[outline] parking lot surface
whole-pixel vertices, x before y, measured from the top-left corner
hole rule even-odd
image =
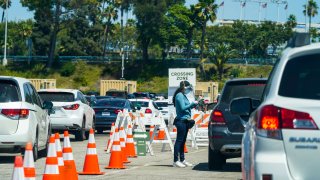
[[[208,152],[207,147],[200,147],[197,151],[189,146],[188,147],[189,153],[186,154],[186,159],[194,164],[194,167],[182,168],[176,168],[172,167],[172,155],[168,145],[165,152],[161,152],[161,144],[153,144],[154,151],[155,155],[151,157],[149,153],[147,156],[135,158],[130,158],[131,163],[126,165],[127,168],[123,170],[114,170],[104,169],[104,167],[108,165],[110,155],[105,152],[104,150],[109,134],[101,134],[95,135],[95,137],[99,159],[100,170],[106,173],[105,175],[95,176],[79,176],[79,179],[85,180],[90,179],[102,180],[103,179],[142,179],[151,179],[155,180],[160,179],[205,179],[231,179],[236,180],[241,178],[241,169],[240,158],[227,160],[227,162],[222,171],[208,171],[207,164],[208,161],[207,156]],[[71,143],[72,145],[74,158],[76,163],[77,171],[82,171],[86,150],[87,140],[82,142],[74,141],[73,136],[71,136]],[[1,180],[7,180],[11,179],[13,168],[14,155],[0,154],[0,172]],[[42,179],[42,175],[44,171],[45,163],[45,158],[40,158],[35,164],[37,176],[37,179]]]

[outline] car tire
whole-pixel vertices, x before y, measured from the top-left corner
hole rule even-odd
[[[32,152],[33,150],[33,154],[34,162],[36,162],[39,156],[38,141],[38,132],[36,135],[35,143],[34,141]]]
[[[84,141],[86,137],[85,136],[85,119],[83,119],[81,129],[75,133],[75,139],[78,141]]]
[[[209,145],[208,150],[208,169],[211,170],[220,170],[222,169],[224,164],[226,163],[226,159],[225,157],[220,151],[216,150],[212,150]]]

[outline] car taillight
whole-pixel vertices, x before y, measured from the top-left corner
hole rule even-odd
[[[261,136],[277,139],[282,139],[280,130],[283,129],[306,129],[313,130],[318,129],[318,128],[311,116],[308,113],[291,110],[278,107],[272,105],[268,105],[263,107],[262,107],[259,112],[258,123],[258,134]]]
[[[2,114],[9,118],[14,120],[27,119],[29,115],[29,110],[27,109],[2,109],[1,111],[1,115]]]
[[[66,110],[77,110],[78,109],[80,105],[78,104],[75,104],[71,105],[64,106],[62,107]]]
[[[122,112],[122,110],[121,109],[118,109],[114,110],[114,113],[117,114],[120,112]]]
[[[146,114],[151,114],[152,112],[152,110],[147,108],[145,111]]]
[[[224,119],[222,111],[218,110],[214,110],[211,115],[211,124],[216,125],[225,125],[225,119]]]

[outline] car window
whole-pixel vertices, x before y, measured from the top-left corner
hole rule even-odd
[[[145,101],[132,101],[132,103],[135,107],[139,107],[137,106],[142,107],[149,107],[149,102]]]
[[[168,102],[155,102],[158,107],[168,107]]]
[[[282,96],[294,98],[309,99],[314,99],[319,100],[320,98],[320,54],[316,54],[312,55],[304,56],[295,58],[287,62],[281,80],[279,91],[279,95]]]
[[[58,102],[74,102],[75,100],[74,94],[73,93],[65,92],[39,92],[40,97],[45,101]]]
[[[39,105],[37,106],[42,107],[41,101],[39,101],[39,99],[37,97],[36,92],[31,85],[31,84],[28,83],[27,86],[30,92],[31,97],[34,104]]]
[[[155,102],[152,102],[153,106],[157,109],[159,109],[159,108]]]
[[[24,83],[23,87],[24,91],[25,101],[31,104],[33,104],[33,102],[31,94],[29,89],[26,83],[25,85]]]
[[[78,92],[78,96],[80,101],[85,104],[87,104],[88,103],[86,99],[82,93],[80,92]]]
[[[274,75],[278,66],[280,60],[278,59],[273,68],[270,74],[269,75],[267,82],[267,83],[263,92],[262,99],[261,97],[261,102],[264,101],[264,100],[268,95],[270,91],[271,87],[271,84],[273,80],[275,75]]]
[[[96,104],[95,105],[95,106],[99,106],[112,107],[125,107],[125,101],[121,100],[107,99],[103,100],[98,100]]]
[[[106,96],[118,97],[122,98],[126,98],[126,92],[118,91],[107,91],[106,94]]]
[[[0,80],[0,103],[9,102],[16,102],[20,101],[19,90],[19,89],[16,83],[12,81],[8,80]]]
[[[147,93],[134,93],[132,94],[136,97],[134,98],[149,98],[149,94]]]
[[[31,88],[34,95],[36,99],[34,100],[36,100],[36,104],[40,107],[43,107],[43,103],[42,100],[38,94],[36,90],[32,84],[29,84],[30,89]]]
[[[258,80],[256,81],[235,81],[229,82],[227,83],[223,93],[221,96],[221,102],[229,104],[230,103],[232,99],[242,97],[247,97],[255,99],[260,99],[264,89],[266,81]]]

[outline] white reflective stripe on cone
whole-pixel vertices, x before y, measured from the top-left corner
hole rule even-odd
[[[71,147],[70,138],[69,137],[65,137],[64,140],[63,148],[64,147]]]
[[[125,142],[123,141],[120,142],[121,147],[125,147]]]
[[[32,151],[26,151],[25,153],[23,166],[29,168],[31,167],[32,169],[35,165],[34,164],[33,154]]]
[[[45,170],[45,174],[59,174],[59,169],[57,165],[46,165]]]
[[[127,138],[127,141],[125,142],[130,143],[134,143],[134,142],[133,138]]]
[[[63,153],[63,159],[66,160],[75,160],[73,158],[73,154],[71,153]]]
[[[62,157],[58,157],[58,165],[60,166],[64,166],[64,161]]]
[[[19,167],[21,168],[14,168],[12,180],[23,180],[25,175],[24,176],[24,171],[23,167]]]
[[[23,180],[37,180],[34,178],[26,178]]]
[[[62,151],[61,146],[60,140],[55,140],[56,150],[58,151]]]
[[[92,144],[95,143],[94,135],[92,133],[91,135],[90,133],[88,142]]]
[[[121,146],[119,145],[113,145],[112,147],[112,151],[121,151]]]
[[[97,153],[96,148],[87,148],[87,150],[86,154],[89,155],[97,155]]]
[[[48,152],[47,157],[57,157],[55,145],[54,144],[50,145],[52,144],[49,144],[49,148]]]

